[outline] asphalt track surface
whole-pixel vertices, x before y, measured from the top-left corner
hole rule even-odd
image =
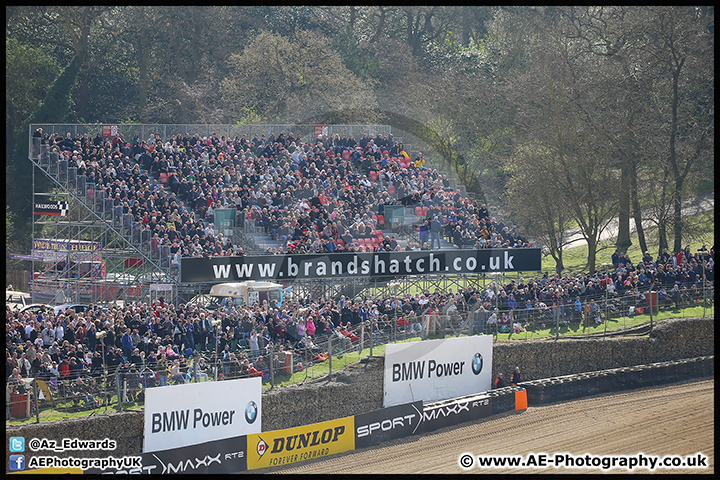
[[[425,434],[384,443],[376,446],[301,463],[261,470],[257,473],[334,474],[478,474],[511,473],[578,474],[617,473],[714,474],[714,378],[601,395],[549,405],[531,406],[524,412],[509,412],[480,421],[466,423]],[[669,455],[692,456],[701,453],[707,457],[707,468],[631,469],[573,468],[548,466],[544,467],[493,468],[477,466],[477,455],[500,455],[522,456],[527,463],[529,453],[551,456],[561,453],[569,453],[575,456],[624,456],[641,454],[660,457]],[[467,452],[475,457],[473,466],[467,469],[460,466],[460,457]]]

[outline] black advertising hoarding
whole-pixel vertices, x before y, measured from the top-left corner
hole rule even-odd
[[[425,406],[423,412],[423,420],[418,433],[423,433],[432,431],[449,426],[490,416],[492,415],[492,409],[491,398],[485,394],[471,397],[464,397],[431,404]]]
[[[248,280],[269,281],[316,279],[335,279],[359,277],[392,278],[417,275],[464,274],[479,274],[483,273],[541,271],[541,251],[538,247],[512,249],[446,250],[323,254],[235,256],[206,258],[194,257],[181,258],[180,283],[227,282],[239,282]]]
[[[231,438],[212,441],[200,444],[140,454],[142,466],[117,470],[112,469],[102,470],[95,468],[85,470],[84,474],[180,474],[230,474],[247,471],[247,437],[244,435]]]
[[[68,216],[69,206],[68,202],[64,201],[56,201],[56,202],[34,203],[34,214],[37,215],[66,216]]]
[[[423,401],[414,402],[398,405],[355,416],[355,449],[362,448],[388,441],[412,435],[420,431],[419,427],[422,421],[423,413]]]

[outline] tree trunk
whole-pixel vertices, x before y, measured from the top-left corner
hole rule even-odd
[[[462,46],[467,47],[470,42],[470,35],[472,30],[471,21],[472,17],[469,10],[472,8],[478,8],[473,6],[464,6],[463,9],[463,13],[461,21],[460,40]]]
[[[658,225],[658,239],[659,243],[658,254],[659,255],[663,253],[664,249],[668,248],[667,229],[667,224],[665,219],[662,219]]]
[[[88,119],[89,91],[89,87],[90,67],[88,57],[87,55],[82,67],[78,80],[77,112],[77,114],[80,119]]]
[[[556,262],[556,273],[560,274],[563,272],[564,268],[564,264],[563,260],[562,249],[560,249],[556,251],[558,252],[552,254],[552,255]]]
[[[597,242],[595,238],[587,238],[588,252],[588,272],[594,272],[596,267],[597,251]]]
[[[618,220],[618,232],[616,240],[616,245],[617,249],[624,253],[632,243],[630,236],[630,185],[628,168],[624,160],[621,170],[621,178]]]
[[[676,178],[674,197],[673,202],[674,206],[673,217],[673,231],[674,243],[673,252],[679,252],[683,249],[682,242],[682,194],[683,182],[682,178]]]
[[[631,197],[631,205],[632,215],[634,219],[638,239],[638,243],[643,253],[648,250],[644,230],[642,223],[643,219],[637,191],[637,164],[633,161],[631,164],[629,177]]]
[[[148,120],[147,99],[148,89],[148,64],[149,50],[147,42],[147,31],[145,27],[140,24],[140,31],[138,37],[137,51],[138,55],[139,78],[138,81],[138,105],[139,115],[141,122],[146,123]]]

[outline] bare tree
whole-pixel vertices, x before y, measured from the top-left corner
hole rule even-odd
[[[711,164],[714,137],[713,34],[714,17],[711,9],[698,7],[659,7],[653,10],[649,34],[653,41],[655,63],[660,79],[658,83],[659,99],[657,104],[658,126],[666,140],[666,153],[661,163],[668,173],[672,189],[672,205],[673,251],[680,251],[683,247],[682,203],[688,177],[696,173],[697,166]]]

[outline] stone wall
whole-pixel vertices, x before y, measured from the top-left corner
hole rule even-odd
[[[262,399],[262,430],[267,431],[288,428],[365,413],[382,408],[383,394],[384,357],[366,357],[334,374],[328,379],[317,380],[303,384],[278,388],[264,392]]]
[[[627,338],[611,338],[595,340],[525,341],[495,343],[493,351],[493,378],[500,372],[508,375],[519,365],[526,381],[593,371],[705,356],[714,355],[714,318],[670,320],[658,324],[649,337]],[[283,429],[367,412],[382,408],[384,358],[375,357],[364,359],[325,379],[269,390],[263,393],[262,416],[263,431]],[[57,456],[94,457],[132,455],[142,452],[143,412],[123,412],[114,414],[99,414],[92,417],[6,428],[6,444],[11,436],[24,436],[28,442],[31,438],[47,438],[51,439],[74,438],[100,440],[107,437],[119,441],[115,452],[68,452],[64,454],[44,453]]]
[[[649,337],[622,338],[610,337],[602,339],[516,342],[503,342],[495,343],[493,349],[493,379],[501,372],[508,378],[516,366],[520,366],[524,381],[594,371],[710,355],[714,355],[714,318],[682,319],[665,321],[655,325]]]

